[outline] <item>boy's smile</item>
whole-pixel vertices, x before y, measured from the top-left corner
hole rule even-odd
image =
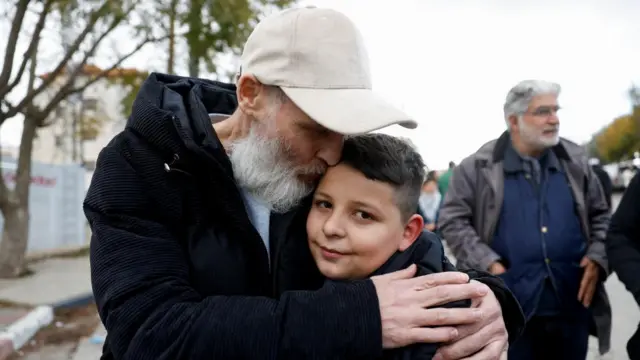
[[[339,164],[328,169],[321,181],[314,195],[313,204],[307,219],[307,230],[310,249],[320,271],[330,279],[355,279],[367,277],[387,261],[396,251],[405,249],[411,245],[422,229],[422,218],[416,214],[405,224],[396,202],[396,192],[390,184],[367,179],[362,173],[344,164]]]

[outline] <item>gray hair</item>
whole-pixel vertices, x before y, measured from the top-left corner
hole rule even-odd
[[[559,84],[552,82],[541,80],[523,80],[511,89],[507,95],[504,106],[504,115],[508,127],[508,120],[510,116],[516,115],[520,115],[526,112],[531,101],[536,96],[550,94],[557,96],[561,93],[561,88]]]

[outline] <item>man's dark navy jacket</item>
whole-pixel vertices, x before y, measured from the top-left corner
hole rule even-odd
[[[270,261],[264,244],[249,220],[233,176],[231,164],[211,125],[207,113],[231,114],[237,106],[234,86],[215,82],[153,73],[142,85],[124,131],[116,136],[100,153],[94,175],[84,203],[84,210],[92,229],[91,262],[93,292],[101,318],[108,332],[102,359],[135,360],[220,359],[374,359],[382,357],[381,320],[375,288],[370,280],[347,282],[325,282],[318,271],[307,247],[305,228],[307,205],[285,214],[272,215],[270,234],[271,248]],[[479,276],[479,280],[489,285],[501,302],[510,337],[519,333],[523,325],[522,315],[511,293],[495,277]]]

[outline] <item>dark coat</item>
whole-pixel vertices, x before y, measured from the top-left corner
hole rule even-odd
[[[627,188],[621,201],[612,217],[607,237],[607,252],[612,269],[617,273],[618,277],[635,298],[636,302],[640,305],[640,278],[638,274],[640,270],[640,175],[636,175],[632,180]],[[626,345],[630,360],[640,360],[640,325],[639,328]]]
[[[611,210],[612,203],[613,187],[612,181],[609,175],[603,168],[601,165],[592,165],[592,169],[598,178],[602,187],[607,203]]]
[[[381,320],[375,288],[370,280],[347,282],[323,281],[308,250],[305,228],[308,205],[281,215],[272,215],[270,234],[271,262],[260,237],[248,218],[242,199],[233,177],[231,164],[210,123],[207,113],[231,114],[237,106],[234,86],[215,82],[153,73],[142,85],[124,131],[116,136],[100,153],[94,175],[84,203],[84,210],[92,229],[91,252],[92,285],[100,316],[108,332],[102,359],[134,360],[223,359],[373,359],[382,357]],[[521,314],[514,310],[518,306],[507,289],[492,277],[486,281],[501,302],[511,336],[522,329]]]

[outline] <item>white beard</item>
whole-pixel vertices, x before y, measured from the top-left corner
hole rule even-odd
[[[533,128],[523,121],[523,120],[520,116],[518,119],[518,128],[519,134],[522,140],[527,144],[537,149],[544,149],[552,147],[558,144],[560,139],[558,133],[552,137],[546,137]]]
[[[280,213],[287,212],[299,204],[301,200],[311,193],[314,189],[314,184],[306,183],[297,178],[300,173],[316,174],[323,173],[325,169],[317,166],[311,168],[295,167],[286,157],[288,147],[283,141],[277,138],[270,139],[259,133],[261,124],[254,124],[250,130],[249,135],[232,143],[229,150],[229,155],[235,178],[239,186],[264,202],[275,212]]]

